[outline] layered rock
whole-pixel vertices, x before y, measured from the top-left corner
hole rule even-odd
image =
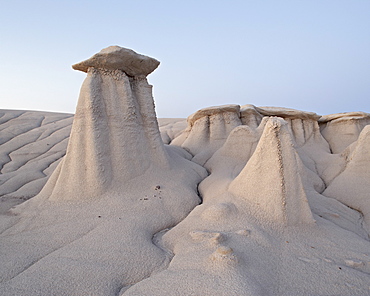
[[[254,105],[249,104],[241,106],[240,115],[241,120],[243,125],[247,125],[251,128],[257,128],[261,122],[263,116],[257,109]]]
[[[195,208],[184,221],[164,234],[163,243],[174,256],[168,269],[126,290],[127,295],[193,294],[232,295],[319,295],[323,289],[311,284],[312,280],[324,282],[326,291],[332,294],[345,295],[353,293],[355,289],[348,281],[355,282],[360,294],[366,291],[368,282],[367,267],[363,260],[367,258],[368,238],[362,227],[359,214],[335,199],[326,197],[320,194],[326,186],[318,174],[323,173],[327,180],[333,179],[343,166],[335,163],[343,158],[331,155],[329,146],[321,135],[317,121],[319,116],[305,112],[285,110],[285,108],[257,108],[250,105],[241,114],[242,123],[231,131],[225,142],[205,164],[210,174],[199,186],[204,203]],[[342,262],[351,267],[356,266],[357,270],[343,272]],[[349,254],[362,260],[339,260]],[[280,285],[283,279],[289,279],[289,287]],[[197,284],[196,288],[188,282]]]
[[[83,61],[72,66],[76,70],[87,72],[90,67],[109,70],[120,70],[124,72],[129,76],[135,77],[142,76],[146,76],[153,72],[158,66],[160,62],[152,58],[139,54],[134,51],[130,49],[124,48],[117,46],[111,46],[102,50],[87,60]]]
[[[237,106],[239,105],[227,105],[205,108],[200,110],[188,117],[188,127],[183,133],[172,141],[171,144],[180,146],[186,149],[194,155],[193,161],[203,165],[225,142],[231,131],[236,127],[242,125],[248,126],[252,130],[256,130],[258,134],[257,137],[260,137],[263,127],[266,122],[263,118],[276,117],[280,117],[287,121],[293,137],[294,145],[297,149],[302,147],[308,143],[312,143],[328,153],[330,153],[330,149],[328,145],[321,135],[318,123],[320,116],[315,113],[286,108],[268,107],[258,107],[251,105]],[[317,170],[315,166],[317,155],[310,155],[307,157],[303,155],[303,162],[312,170]]]
[[[365,126],[370,124],[370,114],[363,112],[349,112],[345,113],[341,113],[322,116],[319,121],[321,128],[321,132],[323,136],[328,142],[330,146],[332,153],[341,153],[344,149],[357,140],[362,130]]]
[[[202,165],[224,144],[231,131],[237,126],[241,124],[240,115],[240,105],[224,105],[226,106],[211,107],[202,109],[193,114],[188,117],[188,126],[184,133],[172,141],[171,145],[177,145],[182,147],[189,151],[194,156],[193,161]]]

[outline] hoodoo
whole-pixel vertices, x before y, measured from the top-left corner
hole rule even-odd
[[[341,153],[344,149],[357,140],[362,130],[365,126],[370,124],[370,114],[363,112],[345,112],[347,113],[342,113],[326,115],[321,117],[319,121],[321,128],[323,137],[327,140],[331,147],[332,153]]]
[[[237,126],[241,125],[240,114],[240,105],[223,105],[225,106],[210,107],[199,110],[187,118],[188,126],[184,133],[177,138],[175,138],[171,144],[180,146],[184,148],[194,155],[193,161],[202,165],[224,144],[230,132]]]
[[[147,82],[146,76],[153,71],[159,64],[157,60],[138,54],[131,50],[112,45],[89,59],[73,66],[74,69],[87,72],[87,77],[82,86],[74,120],[66,156],[55,174],[44,190],[51,190],[51,199],[80,199],[98,196],[113,188],[119,187],[129,180],[141,175],[152,165],[163,167],[168,167],[168,157],[161,139],[155,112],[151,86]],[[74,195],[79,191],[78,198]]]
[[[370,114],[359,112],[321,116],[314,113],[286,108],[226,105],[201,109],[186,119],[162,119],[160,131],[155,113],[152,89],[146,78],[159,64],[158,60],[112,45],[72,68],[88,73],[81,90],[73,125],[71,115],[0,110],[0,296],[113,295],[246,295],[369,295],[370,287],[370,205],[369,201],[370,157]],[[39,190],[50,175],[44,189]]]
[[[164,145],[161,138],[155,113],[151,87],[145,77],[159,65],[158,61],[115,46],[105,49],[100,53],[73,67],[87,72],[87,77],[82,86],[66,154],[42,190],[38,195],[13,209],[11,215],[3,217],[0,231],[1,245],[0,263],[5,268],[0,268],[0,295],[115,295],[165,267],[170,257],[165,251],[153,244],[153,236],[164,229],[172,227],[184,219],[200,200],[197,194],[197,185],[207,174],[204,168],[188,160],[191,156],[184,149]],[[40,244],[34,244],[34,238],[40,239]]]

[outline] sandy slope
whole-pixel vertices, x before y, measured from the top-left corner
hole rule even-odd
[[[53,113],[1,110],[0,240],[0,295],[370,295],[370,190],[369,114],[360,112],[320,116],[314,113],[283,108],[230,105],[205,108],[184,119],[156,119],[151,89],[145,78],[160,62],[112,46],[76,67],[87,72],[72,125],[73,115]]]

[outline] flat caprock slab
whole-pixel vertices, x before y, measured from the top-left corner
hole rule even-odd
[[[89,67],[99,68],[111,70],[121,70],[129,76],[147,76],[157,68],[160,62],[153,58],[139,54],[134,51],[130,49],[124,48],[117,46],[110,46],[102,50],[88,59],[79,63],[73,65],[72,68],[79,71],[87,72]]]

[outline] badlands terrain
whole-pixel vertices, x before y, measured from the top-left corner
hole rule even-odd
[[[228,105],[204,108],[184,119],[157,119],[150,85],[145,78],[160,65],[156,60],[117,46],[113,46],[72,67],[87,73],[79,98],[75,115],[48,112],[0,110],[0,295],[113,295],[362,295],[370,295],[370,114],[359,112],[323,115],[285,108]]]

